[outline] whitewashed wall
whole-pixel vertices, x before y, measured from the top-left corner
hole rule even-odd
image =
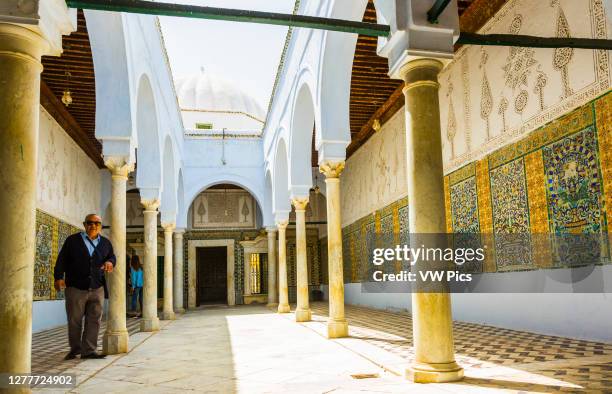
[[[78,227],[82,226],[83,219],[88,213],[97,212],[100,206],[101,184],[101,176],[100,171],[96,165],[66,133],[56,121],[41,107],[40,114],[40,122],[37,182],[37,207],[51,215]]]
[[[345,169],[341,176],[341,187],[342,225],[346,226],[367,215],[407,195],[406,155],[405,138],[405,115],[402,107],[389,121],[385,123],[380,131],[375,134],[357,151],[346,161]]]

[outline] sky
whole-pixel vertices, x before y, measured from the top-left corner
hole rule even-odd
[[[264,110],[267,109],[288,27],[258,24],[169,17],[161,16],[160,20],[167,50],[174,78],[200,72],[202,66],[205,71],[217,74],[239,86],[256,99]],[[293,10],[295,0],[163,0],[168,2],[215,7],[286,13],[290,14]]]

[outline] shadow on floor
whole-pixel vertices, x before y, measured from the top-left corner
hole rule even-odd
[[[54,374],[59,374],[77,365],[83,361],[78,358],[66,361],[62,358],[69,352],[67,326],[64,325],[56,328],[39,332],[32,335],[32,341],[31,364],[32,374],[39,374],[43,373]],[[129,335],[139,332],[140,318],[131,318],[127,317],[126,323]],[[103,321],[100,328],[98,339],[98,351],[101,352],[102,338],[106,329],[106,322]]]
[[[497,388],[550,392],[580,392],[581,388],[588,391],[594,390],[612,393],[612,344],[545,335],[470,323],[454,322],[454,337],[457,362],[465,368],[466,377],[463,384]],[[414,354],[412,343],[412,319],[408,312],[391,312],[346,305],[346,317],[350,326],[350,335],[402,357],[408,363],[413,362]],[[489,368],[507,367],[506,373],[514,371],[514,380],[508,380],[498,376],[494,379],[469,377],[472,371],[478,373]],[[314,314],[324,317],[328,317],[328,303],[311,303]],[[544,384],[530,381],[535,377],[539,380],[565,382],[574,387],[562,387],[555,384]],[[522,380],[521,371],[529,382]]]

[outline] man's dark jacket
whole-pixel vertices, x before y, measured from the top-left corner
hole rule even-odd
[[[92,256],[90,257],[89,252],[81,233],[77,233],[69,236],[64,243],[58,256],[55,267],[54,274],[55,280],[64,279],[67,287],[75,287],[82,290],[94,289],[103,286],[106,294],[106,287],[103,266],[105,262],[110,261],[115,267],[116,259],[111,242],[106,238],[101,236]]]

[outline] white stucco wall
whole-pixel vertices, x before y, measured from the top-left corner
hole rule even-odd
[[[101,190],[101,170],[97,166],[81,149],[51,116],[41,106],[40,111],[40,121],[38,153],[37,190],[37,208],[61,220],[81,228],[84,217],[89,213],[99,213]],[[33,302],[32,319],[33,333],[65,324],[66,320],[64,300],[53,300],[51,301],[37,301]]]
[[[385,123],[380,131],[375,134],[357,151],[346,161],[346,165],[341,177],[341,191],[342,225],[346,226],[367,215],[407,195],[406,155],[405,142],[405,115],[402,107],[389,121]]]
[[[101,184],[101,174],[97,166],[80,148],[52,117],[41,107],[40,114],[40,121],[37,181],[37,207],[51,215],[78,227],[82,227],[83,218],[89,213],[98,212],[100,206]]]
[[[572,276],[572,270],[564,269],[532,271],[497,274],[483,274],[489,277],[483,282],[490,286],[495,286],[502,281],[525,281],[527,277],[534,282],[546,277],[548,290],[557,292],[543,293],[464,293],[451,295],[453,315],[454,320],[476,323],[559,336],[608,342],[612,342],[612,314],[605,312],[612,310],[612,265],[597,267],[578,284],[570,285],[551,280],[551,277]],[[386,310],[411,310],[411,293],[363,293],[361,283],[345,283],[345,300],[346,304],[366,306]],[[595,283],[603,285],[601,293],[574,293],[581,284],[594,289]],[[328,299],[327,286],[322,286],[326,299]]]
[[[203,137],[185,137],[183,164],[183,178],[185,190],[184,195],[185,206],[183,211],[179,212],[179,216],[187,218],[190,206],[197,195],[208,187],[218,184],[227,183],[237,185],[250,192],[257,202],[263,216],[263,225],[268,225],[272,223],[271,212],[264,210],[266,198],[262,142],[261,138],[231,138],[227,139]]]

